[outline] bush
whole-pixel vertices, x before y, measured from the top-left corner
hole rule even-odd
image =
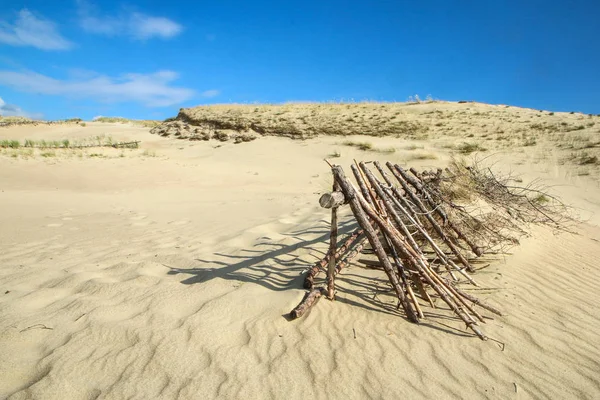
[[[458,152],[462,154],[470,154],[477,151],[484,151],[488,150],[484,148],[483,147],[476,143],[467,143],[465,142],[458,146],[457,147]]]

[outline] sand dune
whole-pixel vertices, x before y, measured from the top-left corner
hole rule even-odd
[[[573,175],[573,166],[542,156],[543,148],[532,147],[522,153],[510,149],[494,153],[497,169],[521,172],[525,181],[540,177],[553,186],[553,191],[577,208],[586,222],[576,226],[577,234],[557,234],[538,227],[510,254],[485,258],[491,265],[476,274],[483,289],[477,295],[509,312],[486,323],[486,334],[504,344],[478,341],[443,309],[424,307],[426,322],[417,327],[400,316],[381,272],[353,266],[340,276],[336,302],[322,300],[306,317],[289,323],[285,316],[303,296],[301,273],[327,250],[328,214],[317,206],[318,194],[329,189],[329,172],[322,159],[337,149],[342,153],[336,162],[348,166],[353,158],[390,160],[422,167],[445,164],[453,152],[437,145],[436,138],[417,141],[393,138],[369,138],[376,148],[397,147],[394,153],[366,152],[339,144],[341,139],[321,136],[302,142],[272,136],[242,144],[182,141],[149,134],[147,128],[113,124],[90,124],[86,126],[17,127],[0,129],[0,138],[75,138],[106,133],[118,140],[142,140],[141,150],[105,150],[105,157],[60,153],[48,158],[0,155],[0,376],[0,397],[13,399],[160,398],[407,398],[592,399],[600,397],[600,315],[596,283],[600,278],[597,260],[600,255],[600,190],[592,175]],[[411,158],[415,151],[434,154],[437,159]],[[348,232],[354,227],[344,221],[341,231]],[[423,149],[405,150],[411,143]]]

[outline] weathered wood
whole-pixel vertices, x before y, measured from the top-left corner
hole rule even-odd
[[[335,287],[336,261],[335,257],[338,231],[337,214],[337,206],[331,207],[331,221],[330,242],[330,246],[329,251],[330,257],[328,265],[327,290],[327,297],[331,300],[333,300],[335,295]],[[333,189],[333,193],[339,193],[339,185],[334,178]]]
[[[414,240],[410,232],[390,202],[387,195],[381,187],[375,176],[372,173],[366,166],[365,164],[361,162],[360,165],[361,168],[370,182],[372,186],[383,203],[388,212],[388,216],[390,214],[394,221],[401,230],[405,238],[416,252],[421,252],[418,245]]]
[[[369,216],[392,241],[394,245],[420,274],[442,299],[463,322],[482,340],[487,340],[487,338],[481,331],[476,321],[463,309],[462,305],[457,302],[454,297],[444,286],[441,282],[441,280],[434,271],[430,269],[428,264],[422,259],[416,258],[406,244],[401,238],[401,234],[397,231],[395,227],[388,224],[382,219],[377,214],[363,198],[357,195],[359,203],[364,213]],[[382,262],[387,258],[378,256]]]
[[[473,268],[468,261],[450,239],[448,238],[443,230],[431,215],[430,210],[427,209],[416,194],[412,191],[407,182],[400,172],[402,168],[397,165],[394,166],[389,162],[386,164],[410,198],[412,202],[416,204],[442,241],[444,241],[446,244],[462,264],[466,267],[469,272],[474,272]]]
[[[453,286],[454,288],[461,296],[477,305],[491,312],[500,316],[504,315],[501,311],[494,307],[480,300],[476,297],[469,294],[463,291],[455,286]]]
[[[466,273],[466,269],[455,264],[453,253],[460,259],[462,255],[457,248],[465,249],[456,240],[455,232],[443,209],[434,187],[430,192],[424,179],[413,170],[414,176],[396,166],[387,163],[399,186],[394,185],[379,163],[374,164],[382,175],[383,181],[368,168],[366,163],[357,163],[351,167],[359,189],[346,177],[340,166],[331,165],[334,181],[333,191],[320,198],[321,206],[332,209],[329,249],[326,256],[311,268],[305,280],[313,289],[306,294],[299,305],[290,314],[291,318],[297,318],[305,314],[323,295],[333,299],[335,292],[335,277],[359,254],[368,242],[378,260],[358,260],[365,265],[383,268],[398,299],[398,308],[402,307],[409,321],[418,323],[424,315],[416,294],[435,308],[435,304],[428,291],[433,290],[461,321],[482,340],[487,340],[478,323],[485,323],[484,318],[477,312],[476,305],[501,315],[500,311],[466,293],[457,286],[439,269],[442,265],[452,274],[454,268],[474,283]],[[348,203],[360,228],[338,244],[337,222],[337,208]],[[326,287],[313,288],[314,277],[320,270],[327,270]],[[430,260],[430,247],[436,257],[434,261]],[[430,173],[424,173],[427,179]]]
[[[399,171],[406,180],[423,196],[430,206],[442,219],[447,226],[454,231],[458,238],[464,241],[471,249],[473,253],[479,257],[483,254],[483,249],[479,247],[466,236],[463,233],[460,228],[456,226],[448,216],[442,205],[435,202],[428,189],[423,183],[422,178],[414,168],[410,168],[410,170],[414,176],[414,178],[408,174],[400,167]]]
[[[351,169],[354,175],[359,187],[363,197],[370,205],[375,205],[375,197],[372,192],[370,192],[366,185],[365,181],[363,178],[362,174],[357,165],[351,165]]]
[[[404,238],[409,242],[415,252],[421,254],[418,246],[412,237],[406,226],[390,203],[385,193],[377,180],[372,173],[362,161],[359,165],[371,186],[371,193],[373,189],[383,205],[382,210],[386,210],[400,228],[404,234]],[[393,258],[397,268],[400,277],[410,299],[411,299],[420,318],[424,318],[424,315],[413,292],[405,272],[404,267],[399,259],[396,250],[387,236],[385,236],[391,250]]]
[[[326,290],[323,288],[317,287],[306,293],[302,300],[290,313],[290,317],[293,319],[299,318],[305,314],[317,301]]]
[[[357,193],[345,176],[343,170],[338,166],[333,166],[334,177],[339,184],[347,199],[354,215],[359,225],[363,228],[368,239],[376,254],[382,263],[387,276],[399,300],[402,307],[406,314],[409,321],[418,323],[419,319],[407,298],[390,263],[373,227],[367,218],[357,197]]]
[[[403,206],[408,212],[413,219],[421,224],[421,222],[415,210],[413,205],[407,200],[406,196],[402,193],[398,187],[394,185],[386,172],[378,161],[374,161],[374,164],[380,173],[386,183],[390,188],[395,196],[394,196]]]
[[[457,280],[453,274],[451,268],[453,268],[463,275],[466,279],[477,287],[477,283],[465,272],[460,268],[450,259],[446,255],[439,247],[424,228],[419,221],[415,220],[405,208],[394,196],[389,193],[389,188],[382,189],[396,207],[422,235],[430,245],[438,257],[440,261],[447,269],[454,280]],[[419,249],[419,253],[423,254],[421,250],[417,247]],[[413,236],[409,234],[409,239]]]
[[[346,203],[346,200],[343,193],[340,191],[332,191],[334,192],[324,194],[320,197],[319,202],[320,206],[327,209],[338,207]]]
[[[340,273],[344,267],[345,269],[349,263],[361,253],[365,244],[368,243],[368,239],[366,236],[361,238],[361,240],[357,242],[356,246],[349,252],[337,263],[336,268],[336,274]],[[376,233],[377,235],[377,230]]]
[[[314,284],[314,280],[318,273],[328,265],[330,257],[330,253],[328,251],[324,258],[315,263],[307,272],[305,278],[303,286],[306,289],[311,289]],[[363,230],[359,228],[355,230],[352,234],[347,237],[342,245],[337,247],[336,256],[336,261],[338,261],[347,250],[356,243],[359,243],[359,236],[363,235]]]
[[[416,273],[411,273],[411,278],[415,284],[421,296],[424,300],[428,301],[432,308],[436,308],[434,303],[433,301],[427,292],[420,278],[420,276],[418,272],[414,272]]]

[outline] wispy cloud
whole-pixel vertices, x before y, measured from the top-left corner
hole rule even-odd
[[[147,15],[139,12],[125,11],[112,15],[102,15],[95,6],[84,0],[77,0],[79,25],[84,30],[90,33],[106,35],[107,36],[128,36],[137,40],[143,40],[155,38],[169,39],[179,34],[183,29],[181,25],[167,18]]]
[[[202,96],[208,98],[210,98],[218,96],[221,93],[219,92],[221,91],[217,90],[212,89],[214,90],[207,90],[201,93]]]
[[[0,70],[0,85],[7,86],[19,91],[50,95],[56,95],[74,98],[81,98],[110,103],[129,102],[139,103],[149,107],[164,107],[182,103],[194,97],[195,93],[193,89],[172,86],[172,82],[178,78],[178,74],[172,71],[164,70],[149,74],[131,73],[124,74],[118,77],[110,77],[105,75],[93,74],[89,71],[85,74],[78,74],[68,79],[57,79],[31,71],[20,72]],[[209,90],[201,94],[206,97],[206,93],[215,95],[219,92],[215,90]]]
[[[44,50],[66,50],[72,47],[72,43],[61,36],[55,23],[42,17],[38,17],[26,9],[22,9],[18,14],[16,20],[13,24],[4,21],[0,21],[0,43],[3,43],[14,46],[29,46],[38,48]]]
[[[20,117],[39,118],[41,117],[41,114],[37,114],[31,113],[25,111],[21,108],[13,104],[8,104],[0,97],[0,116],[7,117],[12,117],[16,116]]]

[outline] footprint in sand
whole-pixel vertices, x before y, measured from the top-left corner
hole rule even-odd
[[[178,221],[173,221],[169,222],[169,224],[178,225],[184,225],[190,223],[190,221],[188,220],[180,220]]]
[[[152,223],[148,221],[144,222],[143,221],[141,222],[135,222],[130,225],[135,226],[147,226],[151,224]]]
[[[141,214],[140,215],[136,215],[129,218],[130,221],[134,221],[132,224],[132,226],[146,226],[151,224],[151,222],[147,221],[142,221],[147,218],[147,215]]]

